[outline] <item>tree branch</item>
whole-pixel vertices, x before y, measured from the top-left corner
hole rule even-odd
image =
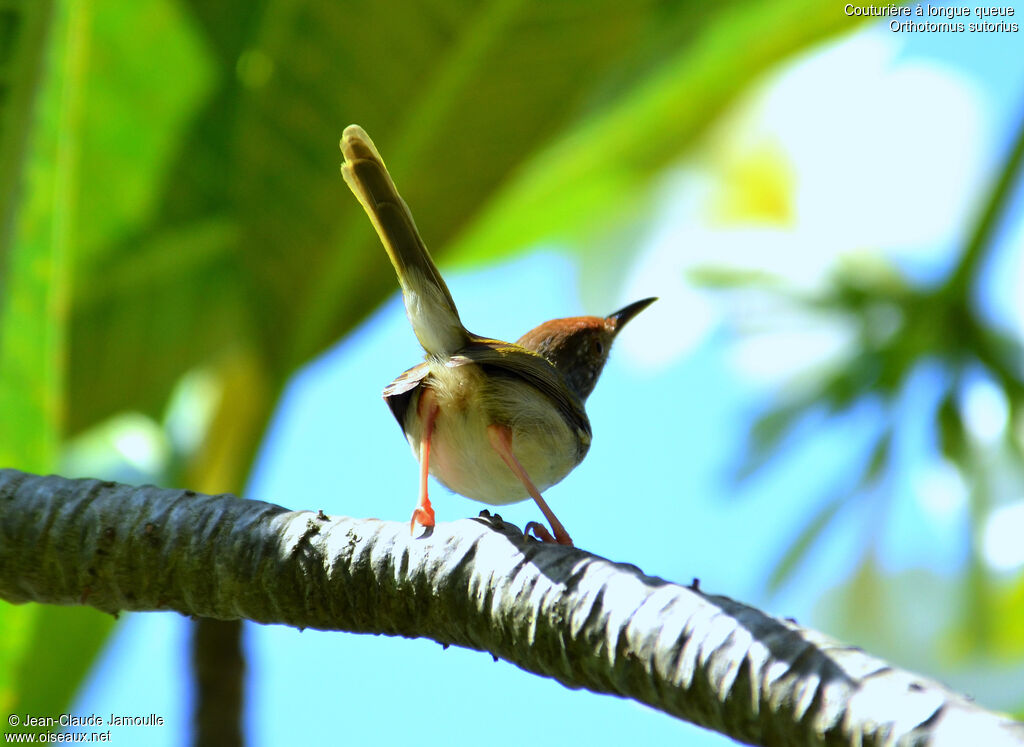
[[[407,523],[335,517],[237,498],[0,470],[0,597],[10,601],[89,605],[114,613],[123,610],[175,610],[184,614],[356,632],[419,637],[493,653],[531,672],[554,678],[566,686],[631,698],[688,721],[754,744],[953,744],[970,734],[973,743],[991,745],[1024,744],[1024,725],[985,710],[939,685],[823,636],[731,600],[647,576],[633,566],[611,562],[579,550],[536,543],[497,519],[473,519],[438,525],[429,537],[410,538]]]

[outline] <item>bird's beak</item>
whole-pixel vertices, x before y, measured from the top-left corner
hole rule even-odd
[[[651,297],[630,304],[605,318],[612,331],[617,333],[633,318],[646,308],[658,298]]]

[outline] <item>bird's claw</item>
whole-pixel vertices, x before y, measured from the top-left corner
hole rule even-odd
[[[555,543],[554,537],[548,532],[547,528],[537,522],[531,521],[526,524],[524,528],[524,535],[528,537],[532,537],[542,542],[549,543]]]
[[[415,529],[417,524],[429,528],[435,526],[435,512],[429,504],[425,506],[418,506],[413,512],[410,523],[410,534],[415,534]]]
[[[524,529],[524,535],[528,537],[532,536],[536,539],[544,543],[557,544],[568,546],[574,546],[567,534],[563,537],[555,537],[540,523],[531,521],[527,523]]]

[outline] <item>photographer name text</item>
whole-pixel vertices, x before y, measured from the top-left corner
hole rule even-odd
[[[143,715],[136,715],[116,714],[112,713],[106,718],[98,714],[81,715],[69,714],[61,714],[57,716],[40,716],[11,714],[8,718],[8,726],[55,728],[78,727],[123,726],[163,726],[165,722],[163,717],[154,713]]]

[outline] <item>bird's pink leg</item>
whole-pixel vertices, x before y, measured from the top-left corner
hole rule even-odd
[[[410,534],[414,533],[417,522],[424,527],[433,527],[435,523],[435,515],[428,497],[428,484],[430,445],[436,420],[439,410],[434,393],[431,389],[424,387],[417,406],[418,413],[423,419],[423,432],[421,438],[419,450],[420,472],[420,481],[419,502],[412,515],[410,526]]]
[[[511,447],[511,439],[509,429],[505,426],[493,424],[488,427],[488,436],[492,446],[522,483],[535,501],[548,521],[554,533],[554,538],[543,526],[536,522],[529,522],[524,529],[528,535],[532,529],[537,538],[545,542],[556,542],[563,545],[574,546],[567,532],[555,516],[535,486],[524,468],[515,455]]]

